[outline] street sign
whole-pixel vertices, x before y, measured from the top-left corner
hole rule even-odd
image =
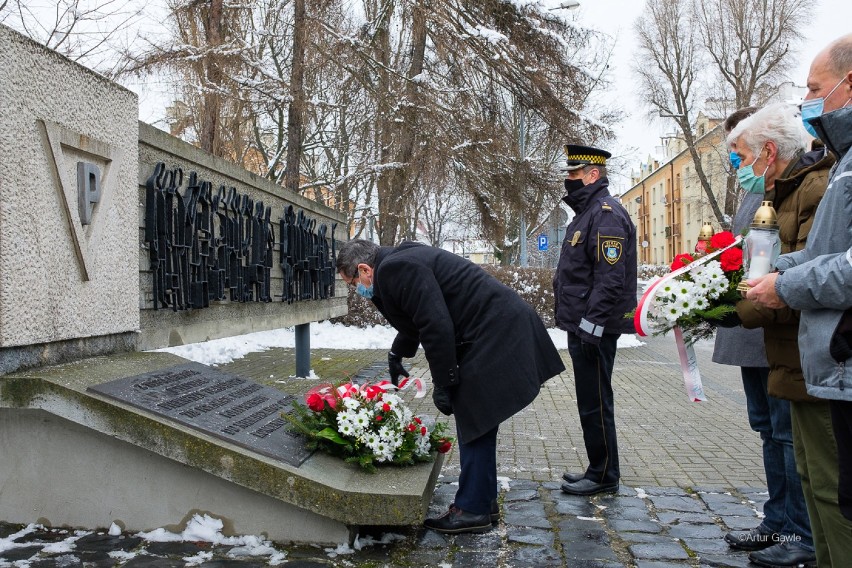
[[[546,234],[542,234],[538,236],[538,247],[539,251],[547,251],[548,249],[548,237]]]

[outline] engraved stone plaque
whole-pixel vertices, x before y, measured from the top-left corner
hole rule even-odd
[[[310,454],[305,448],[301,437],[287,428],[287,420],[281,417],[282,412],[290,412],[294,397],[273,388],[193,362],[93,386],[89,390],[132,405],[264,455],[299,467]]]

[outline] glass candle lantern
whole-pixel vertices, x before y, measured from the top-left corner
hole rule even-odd
[[[775,264],[780,253],[781,245],[776,213],[770,201],[764,201],[755,214],[751,227],[743,242],[743,268],[744,272],[743,281],[739,288],[742,293],[748,290],[745,280],[763,276],[773,271]]]

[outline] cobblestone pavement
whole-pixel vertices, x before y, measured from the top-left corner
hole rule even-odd
[[[617,494],[588,497],[565,496],[558,488],[562,471],[582,471],[585,461],[569,359],[564,351],[568,372],[547,382],[536,402],[501,426],[498,449],[501,519],[490,533],[447,537],[418,527],[388,528],[360,536],[355,550],[273,545],[282,555],[247,557],[240,548],[202,543],[153,543],[129,534],[110,536],[102,531],[78,536],[56,529],[38,529],[10,542],[10,537],[22,528],[0,523],[0,567],[155,566],[249,567],[270,565],[270,558],[289,567],[349,566],[358,567],[405,566],[513,567],[536,566],[663,568],[677,566],[749,566],[746,553],[730,550],[722,539],[726,531],[756,527],[766,495],[759,437],[748,426],[739,369],[711,363],[712,341],[695,345],[708,402],[693,403],[686,398],[673,338],[643,338],[644,346],[619,350],[613,377],[623,485]],[[227,364],[221,368],[294,393],[305,392],[309,383],[289,376],[295,368],[293,349],[271,349]],[[374,367],[378,373],[387,364],[384,350],[313,350],[312,367],[318,376],[335,381]],[[458,469],[457,454],[448,454],[429,512],[442,513],[452,501]],[[409,361],[413,376],[429,377],[422,355]],[[428,397],[411,403],[416,413],[436,414]],[[56,547],[56,542],[72,542],[72,546]]]

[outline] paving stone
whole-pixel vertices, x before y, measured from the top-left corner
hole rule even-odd
[[[753,507],[747,504],[743,504],[741,499],[730,495],[708,494],[703,494],[699,496],[705,503],[710,511],[714,514],[720,516],[746,516],[753,513]]]
[[[109,556],[107,552],[103,551],[83,551],[77,553],[83,564],[87,568],[111,568],[116,565],[116,560]]]
[[[519,568],[524,567],[543,567],[562,566],[562,559],[559,553],[551,547],[525,546],[521,546],[511,551],[508,565]],[[458,566],[469,566],[466,564],[458,564]],[[490,568],[498,564],[495,562]]]
[[[617,534],[618,538],[627,543],[645,543],[649,544],[664,543],[670,543],[673,539],[665,535],[652,533],[637,533],[625,532]]]
[[[0,560],[4,560],[8,562],[14,562],[20,560],[26,560],[37,554],[42,550],[43,546],[40,545],[36,546],[28,546],[12,548],[6,550],[0,553]]]
[[[635,520],[637,521],[646,520],[650,520],[651,516],[648,510],[644,505],[638,506],[631,504],[626,506],[620,503],[616,503],[607,507],[600,511],[601,515],[609,519]]]
[[[193,556],[201,552],[209,552],[212,546],[205,544],[200,545],[192,542],[150,542],[145,545],[145,550],[148,554],[160,556],[178,556],[182,557]]]
[[[81,551],[113,551],[117,550],[128,551],[137,547],[143,541],[140,537],[120,535],[116,536],[112,536],[108,534],[98,534],[94,534],[86,535],[75,541],[75,549]]]
[[[30,532],[14,540],[14,542],[19,544],[26,543],[54,543],[63,541],[72,536],[67,530],[45,529],[39,529],[32,532]]]
[[[503,503],[522,501],[529,501],[539,499],[539,494],[537,490],[531,489],[524,489],[516,490],[512,489],[504,494],[503,499]]]
[[[665,495],[661,496],[654,496],[650,497],[656,510],[690,512],[699,513],[706,510],[702,501],[689,496],[680,496]]]
[[[655,561],[640,560],[635,563],[635,568],[681,568],[685,565],[681,562],[673,563],[671,562]]]
[[[215,559],[200,564],[200,568],[266,568],[267,563],[260,561],[253,561],[230,559]]]
[[[532,501],[504,503],[503,522],[507,525],[525,526],[541,528],[550,528],[551,524],[545,516],[544,507],[540,500]]]
[[[684,560],[690,557],[680,544],[675,542],[667,542],[669,543],[649,544],[633,544],[628,547],[629,551],[636,559],[659,560]]]
[[[537,494],[540,483],[532,480],[520,479],[514,479],[509,482],[510,491],[534,490]]]
[[[16,525],[0,522],[0,539],[5,539],[19,531],[24,527],[21,525]]]
[[[497,550],[477,551],[470,551],[462,550],[454,554],[452,566],[461,566],[475,568],[492,568],[498,565],[499,561],[499,554]]]
[[[738,554],[720,555],[708,554],[699,556],[700,561],[699,566],[703,568],[707,567],[718,568],[755,568],[755,565],[748,560],[747,553],[742,553]]]
[[[446,560],[446,552],[432,551],[426,551],[416,550],[406,556],[405,561],[407,566],[422,566],[424,567],[431,566],[450,565]],[[284,568],[299,568],[299,566],[288,561],[286,564],[280,565]],[[316,563],[317,568],[328,568],[327,564]],[[306,564],[305,568],[308,568]]]
[[[471,550],[494,550],[499,549],[502,541],[502,536],[498,530],[492,530],[486,533],[465,533],[454,536],[454,542],[455,546]]]
[[[685,493],[684,489],[677,487],[642,487],[643,491],[650,496],[683,496]]]
[[[658,523],[648,520],[620,519],[614,519],[609,522],[609,526],[618,533],[629,532],[660,533],[662,530],[662,526]]]
[[[133,558],[122,564],[122,568],[183,568],[186,564],[183,560],[166,558],[144,554],[140,554]]]
[[[749,530],[760,525],[761,519],[755,516],[747,517],[749,516],[725,516],[720,518],[724,525],[731,531]]]
[[[691,550],[699,554],[716,554],[720,555],[728,553],[731,550],[727,542],[722,538],[715,539],[693,538],[686,537],[681,539],[686,546]]]
[[[552,530],[539,529],[524,527],[507,527],[507,541],[525,544],[553,547],[555,538]]]
[[[416,539],[416,544],[417,548],[430,549],[445,549],[448,544],[447,539],[443,534],[433,530],[420,529],[420,530]]]
[[[575,496],[566,495],[560,492],[558,496],[554,496],[553,500],[555,505],[556,512],[560,515],[570,515],[588,517],[595,517],[601,510],[586,498],[582,498]]]
[[[44,558],[40,558],[34,561],[28,563],[29,568],[83,568],[84,565],[81,559],[72,554],[66,554]]]
[[[674,511],[657,511],[656,516],[661,523],[665,525],[672,525],[686,522],[700,524],[707,524],[715,522],[713,516],[705,512],[701,513],[694,513]]]
[[[716,539],[722,539],[726,533],[718,525],[712,524],[703,524],[681,523],[669,527],[668,534],[675,538],[693,538]]]

